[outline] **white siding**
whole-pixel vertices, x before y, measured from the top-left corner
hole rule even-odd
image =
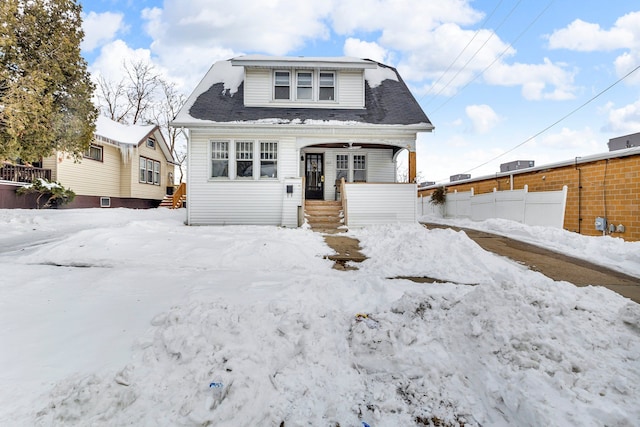
[[[301,187],[300,180],[295,178],[297,174],[297,152],[294,138],[282,139],[270,137],[261,138],[256,136],[231,138],[220,135],[193,132],[191,138],[189,152],[188,179],[188,224],[193,225],[221,225],[240,224],[297,226],[298,208],[301,204]],[[278,179],[253,179],[249,180],[231,179],[210,179],[210,153],[209,145],[211,139],[231,141],[231,146],[235,140],[253,140],[257,145],[260,140],[279,141],[278,161]],[[294,185],[294,192],[290,197],[286,193],[286,184]],[[233,151],[230,151],[230,163],[233,163]]]
[[[345,189],[345,196],[347,200],[347,226],[354,227],[374,224],[397,223],[408,223],[416,221],[417,184],[359,184],[346,184]]]
[[[321,108],[364,108],[364,75],[362,71],[349,71],[341,70],[336,72],[336,94],[337,102],[327,102],[273,101],[273,69],[261,69],[245,68],[244,103],[248,106],[274,106],[274,105],[298,108],[316,107]],[[317,96],[318,88],[318,70],[314,70],[314,96]],[[291,69],[291,95],[295,93],[295,70]]]
[[[339,102],[342,107],[359,108],[364,108],[364,77],[362,71],[342,71],[338,73],[338,97]]]
[[[249,68],[245,70],[244,95],[245,105],[262,105],[270,103],[272,97],[271,74],[271,70],[263,69],[253,69]]]

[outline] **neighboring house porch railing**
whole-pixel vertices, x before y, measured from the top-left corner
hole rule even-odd
[[[24,183],[31,183],[35,178],[42,178],[51,181],[51,171],[52,170],[28,166],[8,164],[4,164],[0,166],[0,180]]]
[[[186,183],[182,182],[174,192],[172,196],[172,208],[175,209],[181,207],[183,197],[186,195]]]

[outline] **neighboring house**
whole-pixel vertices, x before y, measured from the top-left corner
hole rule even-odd
[[[523,169],[497,173],[492,175],[420,188],[419,194],[424,197],[429,197],[437,188],[446,187],[448,193],[473,191],[473,195],[482,195],[496,191],[507,193],[512,190],[522,190],[526,186],[530,195],[540,192],[561,191],[565,185],[567,189],[563,228],[583,235],[598,236],[605,234],[631,241],[640,241],[640,147],[632,147],[573,159],[560,162]]]
[[[173,190],[174,168],[174,160],[157,125],[125,125],[111,120],[105,117],[98,117],[96,124],[95,137],[89,148],[78,162],[69,154],[60,152],[43,160],[43,168],[51,170],[51,179],[74,191],[77,195],[73,202],[62,207],[66,208],[105,207],[123,207],[140,208],[157,207],[166,194]]]
[[[395,69],[373,61],[346,57],[331,58],[279,57],[251,55],[215,63],[191,95],[172,125],[188,129],[187,186],[187,223],[193,225],[216,224],[259,224],[295,227],[301,225],[305,200],[343,200],[348,225],[415,220],[416,186],[415,154],[417,133],[431,131],[433,126]],[[396,184],[397,156],[408,151],[410,184]],[[343,188],[338,183],[342,177],[346,182]]]

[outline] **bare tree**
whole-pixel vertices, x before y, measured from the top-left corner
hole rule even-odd
[[[97,80],[96,94],[99,100],[100,108],[102,114],[117,122],[122,122],[127,115],[131,108],[125,96],[126,92],[124,80],[117,82],[118,83],[107,80],[104,76],[100,75]]]
[[[186,137],[182,129],[173,128],[170,124],[187,98],[179,92],[174,85],[161,77],[150,63],[140,60],[122,63],[126,76],[118,82],[110,82],[102,76],[98,78],[97,87],[98,98],[103,114],[115,121],[129,124],[146,123],[158,125],[180,170],[180,182],[184,177],[183,164],[186,157]]]
[[[132,124],[136,124],[140,121],[147,121],[151,118],[154,102],[154,95],[159,86],[159,76],[154,69],[153,64],[140,60],[138,61],[132,61],[124,65],[128,78],[126,95],[130,106],[130,119]]]
[[[167,137],[167,141],[170,150],[179,167],[180,173],[180,183],[184,177],[183,165],[186,158],[186,152],[184,145],[186,141],[186,136],[182,129],[171,126],[170,123],[175,117],[186,100],[186,96],[178,92],[174,83],[171,83],[159,77],[158,82],[161,95],[161,99],[155,104],[154,111],[154,120],[160,127],[162,131]]]

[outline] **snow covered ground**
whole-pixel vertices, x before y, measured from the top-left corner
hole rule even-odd
[[[331,253],[321,236],[308,230],[270,227],[184,227],[184,211],[156,210],[0,210],[0,401],[0,425],[73,425],[358,426],[463,425],[472,426],[635,426],[640,418],[640,306],[606,289],[558,282],[483,250],[462,232],[426,229],[417,224],[369,227],[348,232],[359,240],[368,259],[355,271],[336,271],[322,256]],[[584,237],[558,230],[527,227],[504,221],[488,221],[473,225],[587,258],[607,254],[618,269],[640,277],[640,244],[617,239]],[[442,284],[417,284],[394,276],[427,276],[447,281]]]

